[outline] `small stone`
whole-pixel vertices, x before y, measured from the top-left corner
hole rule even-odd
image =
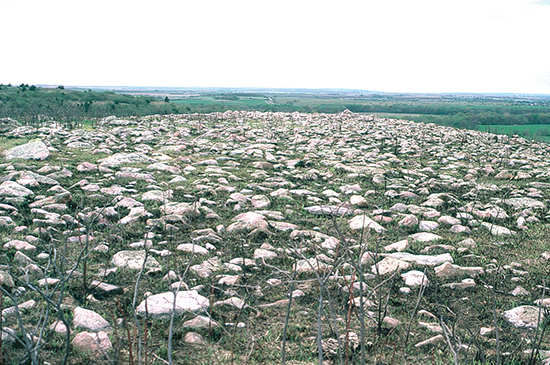
[[[457,225],[461,223],[461,220],[453,217],[444,215],[438,218],[438,222],[444,224],[451,225],[449,226]]]
[[[533,306],[523,305],[503,312],[503,316],[505,319],[516,327],[536,328],[538,324],[544,322],[544,313],[540,313],[540,323],[539,320],[539,308]]]
[[[402,240],[392,244],[385,246],[384,247],[384,251],[388,252],[395,251],[404,251],[410,245],[410,241],[406,239],[407,240]]]
[[[4,196],[5,197],[19,197],[23,198],[25,197],[34,195],[33,191],[13,181],[4,181],[0,186],[0,197]]]
[[[425,265],[432,266],[441,264],[445,262],[453,262],[452,256],[448,253],[437,255],[416,255],[404,252],[394,252],[396,253],[382,254],[382,256],[389,257],[404,261],[413,263],[417,265]]]
[[[398,270],[406,270],[410,268],[410,264],[408,262],[391,257],[386,257],[380,261],[375,265],[372,266],[371,270],[375,275],[379,274],[380,275],[385,275],[394,272]]]
[[[298,260],[294,266],[294,270],[298,273],[311,273],[317,271],[323,272],[327,272],[331,270],[332,266],[325,263],[315,258],[308,259]]]
[[[422,341],[414,345],[417,348],[429,346],[434,346],[445,341],[444,336],[440,334],[440,335],[435,336],[428,339],[424,341]]]
[[[264,195],[256,195],[251,197],[251,204],[257,209],[264,209],[269,208],[269,207],[271,203],[268,197]]]
[[[364,208],[368,206],[368,202],[367,201],[363,196],[357,195],[352,195],[349,201],[351,205],[356,206],[360,208]]]
[[[466,275],[476,277],[480,274],[483,274],[484,271],[482,267],[463,267],[455,265],[450,262],[446,262],[437,267],[433,267],[437,277],[442,278],[449,278],[462,277]]]
[[[7,249],[12,248],[17,249],[15,250],[30,251],[35,251],[37,247],[25,241],[17,240],[12,240],[5,243],[3,247]]]
[[[431,221],[420,221],[418,227],[419,230],[422,231],[427,232],[431,231],[436,230],[438,229],[439,225],[437,222]]]
[[[419,223],[419,221],[417,217],[413,215],[408,215],[398,222],[398,226],[409,227],[409,228],[417,226]]]
[[[399,292],[404,295],[408,295],[411,294],[411,289],[407,287],[401,287],[400,289],[399,287]]]
[[[178,245],[176,249],[180,251],[182,251],[194,254],[203,255],[208,255],[208,250],[205,248],[198,245],[187,243],[186,244],[182,244]]]
[[[426,232],[422,232],[414,234],[413,234],[409,236],[413,241],[424,242],[432,242],[437,241],[442,239],[442,237],[438,235],[432,233]]]
[[[254,249],[254,259],[259,260],[269,260],[273,259],[277,257],[277,255],[275,252],[265,249],[258,248],[260,249]]]
[[[77,307],[73,310],[74,316],[73,321],[73,325],[76,330],[80,328],[92,332],[98,332],[106,330],[110,328],[110,324],[100,315],[93,311],[79,307]]]
[[[516,286],[509,294],[513,295],[514,296],[525,296],[530,294],[527,290],[520,286]]]
[[[464,279],[459,283],[455,283],[443,284],[442,287],[445,288],[449,288],[455,290],[453,289],[463,290],[477,286],[474,280],[475,279]]]
[[[49,329],[59,334],[66,334],[67,330],[68,330],[66,326],[63,322],[58,320],[50,325]]]
[[[505,227],[500,226],[490,223],[486,222],[482,222],[481,224],[484,228],[488,229],[491,234],[497,236],[507,236],[515,234],[515,232]]]
[[[145,251],[119,251],[112,257],[111,262],[114,265],[121,268],[127,268],[136,270],[140,270],[143,266],[146,257]],[[145,269],[151,269],[160,268],[160,263],[154,258],[148,255],[145,265]]]
[[[363,230],[367,231],[371,229],[378,233],[386,232],[386,229],[376,222],[370,218],[365,215],[357,215],[348,222],[351,230],[359,230],[363,231]]]
[[[71,341],[71,345],[78,351],[90,354],[92,356],[99,359],[104,358],[106,353],[112,348],[112,344],[107,333],[101,331],[97,333],[86,332],[82,332],[76,335],[74,339]]]
[[[206,345],[207,341],[199,334],[194,332],[190,332],[186,333],[184,338],[184,342],[192,345],[199,346]]]
[[[187,321],[183,323],[183,328],[198,329],[206,329],[220,327],[219,323],[215,321],[210,319],[209,317],[202,316],[198,316],[193,319]]]
[[[205,309],[209,306],[209,300],[206,298],[198,294],[198,292],[193,290],[189,291],[182,291],[180,290],[175,297],[173,292],[167,292],[150,296],[139,304],[139,306],[135,309],[138,316],[145,317],[146,313],[146,302],[147,304],[147,313],[150,318],[169,318],[174,308],[175,315],[180,316],[188,311],[193,312]]]
[[[461,225],[454,225],[448,230],[454,233],[460,234],[461,233],[471,233],[471,229],[469,227]]]
[[[401,274],[401,276],[404,280],[406,285],[410,287],[420,286],[421,285],[428,286],[429,284],[428,278],[426,276],[423,272],[414,270]]]

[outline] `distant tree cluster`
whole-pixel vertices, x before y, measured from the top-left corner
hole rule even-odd
[[[62,122],[78,121],[87,119],[100,118],[112,115],[122,116],[160,114],[167,114],[181,111],[174,108],[169,108],[163,103],[152,97],[138,97],[130,95],[122,95],[107,91],[103,92],[68,90],[61,85],[55,88],[39,88],[34,85],[22,84],[17,87],[9,85],[0,85],[0,118],[9,117],[25,122],[34,123],[50,119]],[[166,97],[165,102],[169,101]],[[182,105],[181,110],[185,109]]]

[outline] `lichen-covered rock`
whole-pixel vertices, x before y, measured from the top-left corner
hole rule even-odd
[[[45,143],[41,140],[33,140],[25,144],[13,147],[3,152],[4,156],[7,160],[17,159],[34,160],[44,160],[50,156],[50,152],[48,148]]]
[[[73,325],[75,329],[83,329],[90,332],[98,332],[107,330],[111,327],[108,321],[105,320],[102,316],[95,312],[91,310],[85,309],[80,307],[76,307],[73,311],[74,316],[73,319]]]
[[[108,351],[112,349],[112,344],[106,332],[101,331],[97,333],[89,332],[82,332],[77,334],[71,342],[71,344],[75,350],[80,351],[78,352],[86,353],[98,359],[106,358]]]
[[[386,229],[366,215],[358,215],[351,219],[348,223],[351,230],[358,231],[358,230],[363,231],[368,231],[371,229],[378,233],[382,233],[386,231]]]
[[[179,291],[176,297],[173,292],[166,292],[150,296],[139,304],[139,306],[135,309],[138,316],[145,317],[147,312],[148,317],[157,319],[162,318],[167,318],[171,316],[172,311],[174,311],[174,315],[180,316],[188,312],[196,312],[208,308],[210,304],[209,300],[203,296],[199,295],[197,291],[191,290],[193,291]]]
[[[4,181],[0,186],[0,197],[25,197],[34,195],[33,191],[13,181]]]
[[[145,263],[145,269],[155,269],[160,268],[160,263],[153,257],[149,255],[145,261],[146,253],[143,249],[139,251],[120,251],[113,255],[111,260],[111,264],[121,268],[126,268],[130,269],[139,270],[143,267],[144,261]]]
[[[539,325],[544,322],[544,313],[540,311],[540,309],[534,306],[525,305],[519,306],[503,312],[503,316],[505,319],[516,327],[520,327],[535,328]]]

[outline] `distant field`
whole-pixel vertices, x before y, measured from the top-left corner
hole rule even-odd
[[[529,139],[533,139],[545,142],[550,144],[550,124],[528,124],[524,125],[479,125],[477,130],[489,132],[497,134],[514,135],[519,135],[525,138]]]
[[[237,110],[269,112],[340,113],[347,109],[355,113],[375,114],[383,117],[412,120],[416,122],[450,126],[462,129],[480,130],[509,135],[517,134],[529,139],[534,139],[550,143],[550,95],[426,94],[392,94],[353,90],[332,90],[328,89],[310,90],[289,89],[271,90],[258,90],[151,88],[89,89],[66,88],[61,85],[55,88],[43,88],[25,84],[17,86],[0,84],[0,119],[9,117],[28,124],[37,124],[49,119],[69,124],[93,125],[98,119],[113,115],[120,117],[151,115],[209,113]]]

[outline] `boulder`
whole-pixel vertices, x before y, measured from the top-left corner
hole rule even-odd
[[[50,156],[50,152],[47,147],[45,143],[41,140],[33,140],[25,144],[13,147],[3,152],[4,156],[7,160],[15,159],[36,160],[44,160]]]
[[[199,295],[197,291],[191,290],[193,291],[179,291],[176,297],[173,292],[166,292],[150,296],[139,304],[139,306],[135,309],[138,316],[145,317],[146,313],[146,304],[147,306],[147,312],[149,317],[154,319],[167,318],[171,316],[172,310],[174,310],[174,315],[180,316],[188,312],[195,312],[207,309],[210,304],[209,300],[203,296]]]
[[[97,359],[105,358],[108,351],[112,349],[112,344],[107,333],[101,331],[97,333],[89,332],[81,332],[75,336],[71,343],[74,349],[80,352],[86,353],[93,357]]]
[[[113,255],[111,260],[111,264],[121,268],[127,268],[136,270],[140,270],[143,266],[145,259],[146,253],[142,250],[138,251],[120,251]],[[145,269],[155,269],[160,268],[160,263],[153,257],[149,255],[145,264]]]

